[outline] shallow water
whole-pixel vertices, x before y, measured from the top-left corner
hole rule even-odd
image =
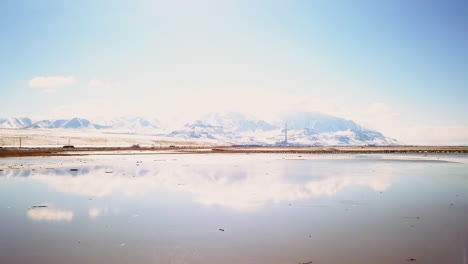
[[[343,263],[468,263],[468,156],[366,155],[219,154],[159,154],[155,155],[115,155],[103,156],[18,158],[0,159],[0,263],[209,263]]]

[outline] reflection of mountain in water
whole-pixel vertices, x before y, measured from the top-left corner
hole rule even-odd
[[[29,170],[10,169],[0,172],[0,176],[4,176],[12,178],[25,177],[34,180],[43,182],[62,192],[97,197],[103,197],[112,194],[119,194],[127,197],[147,194],[152,191],[165,190],[191,193],[193,201],[206,205],[219,205],[231,208],[242,209],[264,206],[268,202],[292,201],[327,195],[334,195],[345,188],[354,185],[364,185],[376,191],[383,191],[391,185],[392,179],[392,169],[388,164],[376,162],[342,162],[338,160],[269,160],[262,160],[239,163],[227,160],[222,163],[209,164],[209,162],[184,164],[180,162],[164,163],[142,163],[138,166],[134,163],[120,163],[116,165],[106,165],[78,167],[78,171],[70,171],[72,167],[51,169]]]

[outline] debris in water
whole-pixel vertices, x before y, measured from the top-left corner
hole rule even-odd
[[[409,258],[405,260],[412,262],[416,261],[416,259],[414,258]]]
[[[45,205],[34,205],[36,206],[31,206],[31,208],[46,208],[49,206]]]
[[[70,169],[70,171],[78,171],[78,169]]]
[[[219,231],[220,231],[224,232],[225,230],[220,228]]]
[[[311,264],[314,262],[310,261],[308,262],[301,262],[298,264]]]
[[[104,173],[113,173],[113,171],[107,171]]]

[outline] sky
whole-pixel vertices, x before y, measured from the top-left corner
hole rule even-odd
[[[26,116],[40,118],[76,117],[102,119],[120,116],[136,116],[155,117],[165,121],[193,118],[207,112],[230,111],[243,112],[271,121],[284,111],[317,111],[346,118],[408,144],[468,144],[468,1],[397,0],[391,1],[360,0],[248,1],[211,0],[135,1],[111,0],[51,1],[0,0],[0,117]]]

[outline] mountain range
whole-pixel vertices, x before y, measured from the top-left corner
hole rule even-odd
[[[0,118],[0,128],[11,128],[34,129],[69,129],[92,130],[112,130],[118,132],[126,132],[131,133],[147,131],[153,132],[160,129],[159,121],[155,120],[150,120],[139,117],[123,118],[116,118],[103,123],[99,123],[93,122],[87,119],[80,118],[62,119],[45,119],[34,122],[29,118],[18,118],[15,117],[11,118]]]
[[[119,133],[145,134],[211,142],[242,145],[366,145],[392,145],[397,144],[396,140],[385,136],[379,132],[367,129],[350,120],[315,112],[295,112],[279,117],[277,122],[268,122],[250,117],[240,113],[214,113],[206,115],[201,118],[185,124],[184,126],[174,130],[166,130],[157,119],[147,119],[140,117],[118,118],[99,123],[82,118],[58,119],[51,120],[47,119],[34,121],[30,118],[0,118],[0,128],[19,129],[53,129],[109,131]]]

